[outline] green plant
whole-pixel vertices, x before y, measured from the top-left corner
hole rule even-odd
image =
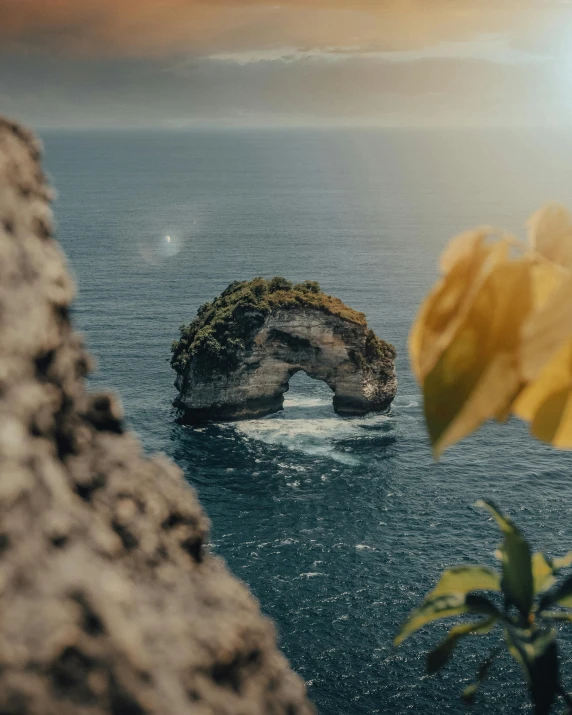
[[[529,545],[511,519],[501,513],[491,501],[481,501],[475,505],[487,509],[495,519],[503,534],[503,541],[498,552],[502,565],[501,573],[482,565],[466,565],[454,567],[444,571],[437,585],[427,596],[419,608],[413,611],[401,628],[394,642],[398,646],[414,632],[435,620],[464,615],[480,616],[479,620],[463,622],[453,626],[446,637],[427,657],[427,669],[430,674],[437,673],[448,661],[460,639],[470,635],[488,635],[498,626],[502,627],[505,644],[511,655],[521,666],[536,715],[545,715],[549,713],[558,696],[563,698],[572,714],[572,700],[560,683],[556,623],[561,621],[572,622],[572,603],[572,575],[557,585],[556,578],[561,569],[572,565],[572,551],[563,558],[553,560],[540,553],[531,554]],[[476,681],[465,689],[461,697],[471,703],[501,648],[496,646],[481,665]]]
[[[321,292],[321,288],[319,282],[306,280],[301,283],[296,284],[293,286],[293,290],[303,292],[307,292],[317,294]]]
[[[395,359],[396,353],[394,347],[385,341],[377,337],[372,330],[368,330],[366,337],[365,354],[368,360],[382,360],[391,361]]]
[[[280,276],[277,276],[269,281],[268,288],[269,292],[273,293],[282,290],[287,291],[292,289],[292,283],[286,279]]]

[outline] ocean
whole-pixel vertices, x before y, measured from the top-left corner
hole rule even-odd
[[[471,506],[480,496],[493,499],[515,518],[535,547],[555,556],[572,548],[572,456],[534,442],[521,422],[488,426],[446,453],[439,463],[433,462],[424,426],[420,393],[409,368],[406,338],[420,302],[436,278],[438,256],[451,235],[480,224],[498,225],[522,234],[527,217],[549,199],[572,203],[572,143],[568,135],[527,130],[195,130],[183,132],[44,132],[46,167],[59,193],[55,206],[58,234],[80,288],[72,315],[98,365],[89,386],[120,393],[128,422],[148,452],[164,452],[181,467],[212,521],[212,548],[259,599],[263,612],[275,621],[281,648],[305,682],[321,715],[392,713],[464,713],[458,694],[472,679],[496,636],[465,638],[451,664],[434,678],[424,675],[425,652],[448,630],[443,622],[427,627],[396,650],[391,642],[400,624],[449,564],[480,562],[492,565],[499,532],[487,515]],[[318,280],[324,290],[366,314],[371,328],[398,348],[399,394],[389,414],[343,419],[333,413],[330,388],[299,373],[292,380],[283,412],[265,419],[192,428],[177,425],[171,403],[176,393],[168,357],[180,324],[192,321],[198,307],[234,281],[258,276]],[[479,714],[529,712],[519,668],[506,654],[496,663],[472,711]],[[563,682],[572,690],[572,636],[562,627]]]

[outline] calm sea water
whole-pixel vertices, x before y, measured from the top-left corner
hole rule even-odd
[[[112,388],[121,394],[129,423],[149,451],[164,451],[181,466],[212,520],[212,546],[259,598],[263,611],[276,621],[281,647],[305,681],[321,715],[369,713],[463,713],[457,693],[475,675],[479,660],[488,652],[487,639],[472,638],[459,646],[459,658],[437,677],[424,676],[424,651],[446,632],[442,624],[427,628],[396,651],[390,643],[400,622],[431,586],[444,566],[475,560],[491,563],[498,535],[493,523],[471,506],[479,496],[492,498],[512,513],[536,547],[557,555],[572,547],[572,457],[534,443],[521,423],[488,427],[446,454],[438,465],[431,461],[418,390],[408,367],[405,342],[417,306],[435,278],[437,257],[448,237],[477,223],[498,224],[518,231],[529,214],[549,198],[572,202],[572,144],[567,137],[520,132],[304,131],[195,131],[186,133],[45,133],[47,167],[60,193],[56,208],[60,238],[80,285],[74,316],[99,364],[92,388]],[[369,317],[371,328],[398,348],[399,395],[390,415],[341,420],[333,411],[328,387],[296,375],[283,413],[265,419],[191,429],[176,425],[170,403],[174,395],[168,351],[181,323],[191,321],[198,307],[233,280],[278,274],[294,280],[311,279]],[[473,712],[517,713],[528,711],[517,667],[507,657],[497,662]],[[566,680],[572,690],[572,638],[563,637]]]

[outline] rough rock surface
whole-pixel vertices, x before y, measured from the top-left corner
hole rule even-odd
[[[0,119],[0,712],[4,715],[87,715],[280,714],[289,715],[313,713],[303,684],[277,650],[274,630],[246,589],[205,546],[208,524],[193,491],[185,484],[181,471],[163,457],[145,458],[136,439],[125,432],[116,400],[110,395],[89,395],[83,383],[90,362],[69,322],[68,307],[75,291],[52,233],[48,191],[38,162],[40,153],[33,138],[20,128]]]
[[[182,421],[191,423],[210,419],[221,420],[235,420],[262,416],[282,409],[291,376],[301,370],[311,377],[325,382],[332,389],[334,410],[340,415],[363,415],[372,411],[384,411],[391,405],[397,390],[393,347],[375,337],[364,321],[360,324],[309,305],[292,307],[271,309],[266,315],[250,311],[248,318],[253,331],[245,339],[246,348],[241,352],[236,366],[229,370],[205,369],[201,364],[201,354],[196,355],[178,372],[175,384],[179,391],[175,404],[181,412]],[[368,351],[369,340],[382,347],[382,352]]]

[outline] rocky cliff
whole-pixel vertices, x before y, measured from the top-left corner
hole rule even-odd
[[[75,291],[52,233],[48,191],[39,164],[39,147],[27,131],[0,119],[0,712],[6,715],[185,715],[306,715],[313,712],[303,684],[277,650],[274,631],[247,590],[205,546],[209,525],[193,491],[185,484],[181,471],[163,457],[145,458],[135,436],[126,433],[115,397],[86,393],[84,382],[90,361],[69,321],[69,305]]]
[[[294,285],[278,277],[268,281],[262,278],[232,284],[214,301],[201,307],[195,322],[181,328],[181,338],[173,344],[172,364],[177,373],[175,384],[179,391],[175,404],[180,411],[182,421],[191,423],[206,420],[234,420],[261,416],[281,410],[291,376],[301,370],[313,378],[324,381],[332,389],[334,410],[341,415],[363,415],[369,412],[387,410],[396,395],[397,383],[394,364],[395,349],[369,330],[364,315],[349,308],[337,299],[323,293],[315,281]]]

